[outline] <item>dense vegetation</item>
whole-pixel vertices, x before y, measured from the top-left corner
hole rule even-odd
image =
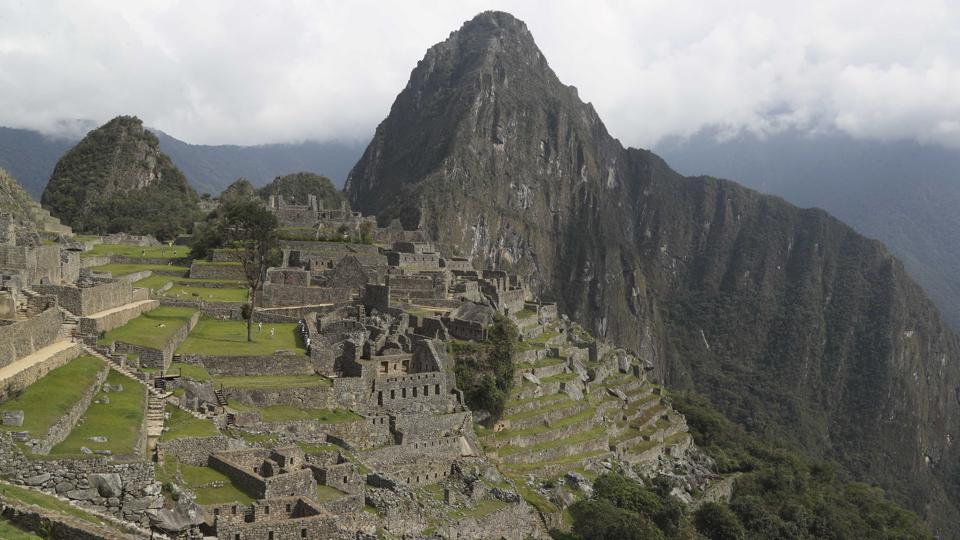
[[[183,175],[160,150],[157,138],[145,128],[139,118],[121,116],[92,131],[58,162],[42,197],[42,204],[76,232],[98,234],[125,232],[133,234],[151,234],[165,241],[189,231],[193,222],[199,218],[198,197]]]
[[[340,208],[342,202],[346,201],[344,195],[337,189],[329,178],[310,172],[299,172],[275,178],[272,182],[258,189],[257,193],[261,198],[266,199],[270,196],[283,196],[288,203],[297,204],[306,204],[309,194],[316,195],[318,200],[326,209]]]
[[[4,169],[0,168],[0,212],[5,213],[9,213],[15,219],[22,222],[29,222],[33,221],[30,211],[31,201],[30,197],[19,183]]]
[[[513,384],[514,362],[513,358],[516,353],[519,333],[514,323],[502,315],[496,315],[488,331],[488,339],[483,342],[466,342],[454,341],[451,348],[456,358],[454,369],[458,388],[463,391],[468,405],[474,410],[488,411],[493,419],[499,418],[502,414]]]
[[[632,480],[620,474],[607,474],[596,479],[593,497],[573,504],[570,509],[575,536],[587,540],[686,538],[695,530],[710,540],[784,538],[822,538],[845,539],[868,538],[899,539],[931,537],[918,517],[889,500],[881,489],[845,479],[832,464],[807,458],[800,454],[763,441],[729,421],[704,398],[693,393],[675,397],[674,407],[685,415],[696,443],[716,461],[718,473],[739,473],[730,503],[705,503],[692,513],[669,494],[671,484],[664,476],[645,483]]]

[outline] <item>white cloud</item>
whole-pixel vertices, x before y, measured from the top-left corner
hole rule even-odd
[[[492,8],[507,10],[524,19],[562,81],[577,86],[583,99],[593,102],[612,133],[631,146],[650,146],[663,136],[692,134],[707,126],[764,133],[786,128],[813,130],[838,129],[859,137],[908,138],[960,147],[960,32],[960,12],[946,1],[889,2],[776,2],[650,1],[643,2],[505,1],[352,1],[234,2],[224,1],[90,2],[7,0],[0,9],[0,125],[56,130],[63,119],[88,118],[101,122],[117,114],[138,114],[149,124],[191,142],[245,144],[295,140],[369,137],[425,51],[479,11]]]

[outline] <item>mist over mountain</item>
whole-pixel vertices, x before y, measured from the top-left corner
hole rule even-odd
[[[761,191],[781,196],[799,206],[824,208],[867,236],[881,240],[903,261],[908,271],[924,288],[954,328],[960,328],[960,218],[960,150],[908,141],[881,141],[856,139],[840,134],[807,135],[795,132],[786,132],[761,138],[751,135],[722,139],[706,132],[690,138],[666,140],[654,148],[679,172],[692,175],[709,174],[734,179]]]
[[[960,431],[960,409],[956,397],[960,376],[960,342],[919,287],[881,243],[862,236],[820,209],[805,210],[731,182],[709,177],[683,177],[652,152],[623,147],[608,132],[592,105],[581,102],[576,89],[559,81],[524,24],[506,13],[487,11],[426,52],[347,180],[345,189],[353,207],[386,222],[397,217],[407,227],[422,227],[446,250],[473,257],[480,268],[490,265],[519,272],[543,298],[557,300],[563,310],[598,334],[637,351],[672,389],[691,388],[709,395],[731,417],[750,429],[840,463],[856,478],[879,484],[942,530],[957,521],[956,452],[951,443]]]
[[[151,129],[160,142],[160,148],[186,176],[193,187],[200,193],[218,194],[239,177],[247,178],[256,186],[263,186],[278,176],[299,171],[313,171],[328,177],[338,186],[342,186],[348,172],[363,151],[364,145],[358,142],[319,142],[311,141],[251,146],[221,145],[192,145],[157,130]],[[56,163],[83,136],[49,136],[33,130],[0,127],[0,166],[17,178],[29,194],[38,199],[48,181]]]

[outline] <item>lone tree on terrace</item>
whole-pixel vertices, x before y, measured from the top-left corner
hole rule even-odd
[[[279,264],[281,257],[277,232],[278,222],[276,216],[255,199],[242,199],[229,202],[223,208],[219,229],[223,245],[232,251],[237,260],[243,267],[244,273],[250,292],[250,308],[247,314],[247,340],[252,342],[252,324],[255,311],[257,291],[265,281],[267,268]]]

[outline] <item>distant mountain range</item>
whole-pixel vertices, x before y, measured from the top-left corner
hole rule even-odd
[[[342,185],[348,172],[363,151],[365,143],[307,141],[299,143],[289,143],[249,146],[225,145],[194,145],[177,139],[158,130],[151,129],[159,140],[161,149],[187,177],[191,185],[200,193],[218,194],[239,177],[245,177],[256,186],[262,186],[278,176],[301,171],[315,172],[331,178],[338,186]],[[5,169],[24,186],[28,193],[38,199],[50,177],[57,160],[81,139],[70,137],[51,137],[33,130],[0,127],[0,168]]]
[[[910,273],[924,288],[954,328],[960,328],[960,240],[960,151],[908,141],[885,142],[855,139],[839,134],[810,136],[792,132],[762,138],[746,135],[719,141],[714,133],[705,132],[689,139],[665,141],[654,148],[673,168],[686,175],[708,174],[732,179],[763,192],[778,195],[799,206],[824,208],[865,235],[881,240],[902,260]]]

